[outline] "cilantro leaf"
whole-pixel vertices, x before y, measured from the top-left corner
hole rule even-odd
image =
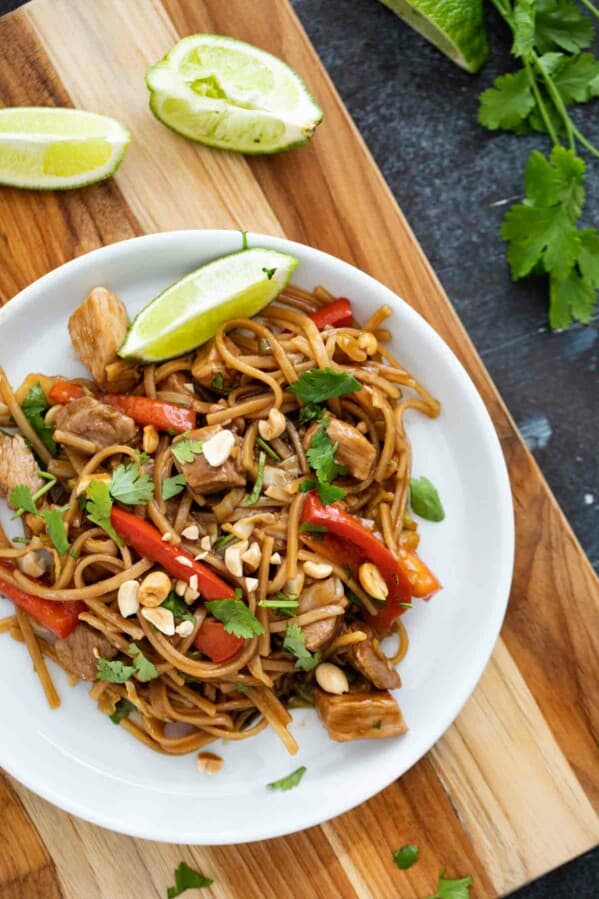
[[[256,477],[251,494],[243,501],[242,506],[247,507],[253,505],[258,502],[262,489],[264,481],[264,474],[266,455],[262,450],[259,454]]]
[[[591,21],[573,0],[536,0],[535,44],[539,52],[543,53],[558,47],[570,53],[574,53],[589,46],[593,38],[593,27]]]
[[[153,482],[147,473],[141,471],[135,463],[119,465],[112,474],[109,490],[112,498],[128,505],[147,504],[154,496],[154,486]]]
[[[254,636],[263,634],[264,630],[261,624],[245,604],[239,599],[223,599],[207,602],[206,606],[213,616],[223,623],[225,631],[243,639],[248,639]]]
[[[332,398],[348,394],[362,389],[361,383],[349,373],[329,368],[321,369],[315,368],[302,373],[299,378],[288,387],[289,391],[305,403],[320,403]]]
[[[17,510],[21,510],[33,514],[37,514],[37,508],[32,494],[29,487],[24,484],[19,484],[12,488],[9,497],[9,502],[11,506]]]
[[[61,556],[65,555],[71,545],[67,539],[65,526],[62,515],[66,511],[71,507],[68,504],[60,508],[51,508],[41,513],[41,516],[45,523],[47,532],[50,539],[58,552]]]
[[[306,648],[304,635],[300,626],[290,622],[287,626],[285,634],[283,646],[284,650],[295,656],[297,660],[294,668],[305,671],[310,671],[319,664],[321,657],[320,652],[312,653]]]
[[[472,884],[472,877],[468,876],[463,878],[455,879],[448,879],[444,877],[445,869],[441,869],[436,893],[428,899],[469,899],[470,894],[469,889]]]
[[[392,854],[397,867],[403,870],[410,868],[418,859],[419,849],[417,845],[411,844],[406,844]],[[380,722],[376,722],[378,723],[380,728]]]
[[[324,483],[318,483],[317,489],[320,499],[325,506],[344,498],[347,494],[347,491],[338,486]]]
[[[276,268],[269,268],[263,267],[262,270],[267,276],[267,279],[270,280],[272,279],[277,269]]]
[[[171,444],[170,450],[174,457],[181,463],[192,463],[194,460],[194,455],[199,454],[202,450],[203,442],[187,438],[185,438],[175,443]]]
[[[175,870],[174,875],[175,885],[167,888],[167,899],[175,899],[184,892],[190,889],[199,889],[211,886],[214,880],[203,875],[189,867],[185,862],[181,862]]]
[[[554,73],[553,81],[562,99],[565,104],[584,103],[595,97],[599,96],[599,60],[591,53],[586,53],[575,56],[562,57],[562,63]]]
[[[44,415],[50,406],[39,380],[30,389],[21,406],[22,411],[44,444],[52,455],[55,456],[57,451],[56,443],[53,438],[54,428],[45,422]]]
[[[320,419],[324,414],[324,409],[316,403],[308,403],[302,407],[299,414],[299,420],[300,424],[304,424],[310,421]]]
[[[184,600],[173,591],[171,591],[165,600],[162,602],[161,607],[171,611],[174,616],[176,621],[182,621],[184,620],[194,622],[195,620]]]
[[[132,658],[132,662],[133,668],[138,680],[142,682],[147,682],[158,677],[159,674],[154,664],[146,657],[135,643],[131,643],[127,649]]]
[[[595,229],[579,230],[580,246],[578,259],[578,263],[581,273],[588,283],[596,289],[599,289],[599,232]]]
[[[318,481],[330,484],[338,475],[347,473],[347,468],[336,463],[334,457],[339,447],[339,443],[332,443],[327,431],[330,419],[324,417],[312,437],[306,455],[308,463],[315,472]]]
[[[591,283],[574,270],[566,278],[550,277],[550,296],[549,321],[552,329],[559,330],[566,328],[574,321],[578,321],[584,324],[588,324],[593,316],[596,305],[596,293]]]
[[[92,480],[86,490],[86,501],[85,506],[87,515],[90,520],[105,531],[105,532],[121,546],[122,542],[116,533],[111,523],[110,517],[112,506],[112,501],[108,484],[102,481]]]
[[[121,660],[115,660],[111,661],[104,658],[96,658],[97,679],[119,684],[125,683],[133,675],[135,670],[133,666],[125,665]]]
[[[162,499],[165,501],[174,497],[181,493],[185,489],[186,481],[183,474],[177,474],[164,480],[162,484]]]
[[[438,491],[429,479],[422,475],[420,478],[411,478],[410,483],[410,503],[414,512],[424,519],[437,522],[442,521],[445,517],[445,513],[439,497]]]
[[[128,699],[120,699],[116,704],[114,712],[109,716],[111,721],[115,724],[119,724],[122,719],[129,717],[130,713],[135,710],[135,706]]]
[[[528,58],[533,50],[535,41],[535,0],[515,0],[513,17],[514,29],[514,39],[512,48],[512,52],[515,56],[523,58]]]
[[[521,69],[517,73],[500,76],[493,81],[493,86],[484,91],[481,95],[477,122],[490,130],[511,130],[522,124],[535,107],[535,101],[525,69]]]
[[[308,769],[304,766],[301,766],[290,774],[285,777],[273,782],[268,783],[267,786],[270,789],[279,789],[285,791],[287,791],[299,785],[300,781]]]

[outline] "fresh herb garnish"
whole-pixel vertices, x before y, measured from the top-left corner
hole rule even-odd
[[[554,329],[567,328],[574,320],[587,324],[594,314],[599,286],[599,231],[594,228],[581,230],[575,227],[583,208],[585,163],[576,154],[577,143],[597,157],[599,152],[581,133],[566,108],[599,96],[599,62],[592,53],[581,53],[593,40],[593,21],[571,0],[493,0],[494,5],[513,33],[512,54],[521,61],[521,69],[499,77],[480,97],[479,123],[492,130],[508,130],[520,134],[537,131],[549,134],[554,145],[549,160],[536,150],[531,153],[526,169],[524,202],[511,206],[504,218],[501,233],[509,245],[508,256],[513,281],[531,275],[547,275],[549,283],[549,324]],[[597,17],[597,12],[588,0],[582,0]]]
[[[231,392],[232,388],[224,384],[224,377],[222,372],[218,372],[214,376],[211,381],[211,388],[217,391],[226,396]]]
[[[325,414],[325,410],[320,406],[314,403],[308,403],[300,409],[299,418],[300,424],[304,424],[310,421],[320,419]]]
[[[264,472],[266,456],[266,452],[260,451],[258,461],[256,479],[251,494],[243,501],[242,506],[247,507],[255,504],[258,502],[264,481]]]
[[[294,668],[305,671],[312,671],[319,663],[322,655],[318,652],[312,653],[306,648],[304,635],[300,626],[290,622],[287,626],[285,634],[283,646],[284,650],[295,656],[297,660]]]
[[[285,777],[273,782],[268,783],[267,787],[271,789],[278,789],[286,791],[298,786],[307,769],[305,766],[301,766],[290,774]]]
[[[164,480],[162,484],[162,499],[165,501],[174,497],[181,493],[185,489],[186,481],[183,474],[177,474]]]
[[[312,437],[306,455],[308,462],[316,475],[316,482],[312,479],[305,479],[300,483],[299,488],[301,492],[306,492],[311,489],[317,488],[322,503],[326,505],[341,499],[346,495],[346,491],[339,487],[334,486],[332,482],[338,475],[347,473],[347,468],[335,462],[335,455],[339,446],[338,442],[332,443],[327,431],[330,421],[329,417],[324,417]]]
[[[470,887],[472,884],[472,877],[468,876],[463,878],[455,879],[448,879],[444,877],[445,869],[441,869],[436,893],[428,899],[469,899],[470,891]]]
[[[227,534],[220,537],[215,541],[212,547],[213,551],[218,551],[223,549],[239,539],[233,534]]]
[[[50,406],[48,401],[39,381],[37,381],[30,389],[21,406],[23,413],[50,453],[55,457],[57,449],[53,436],[54,428],[45,422],[44,418],[44,414]]]
[[[321,369],[315,368],[302,373],[297,380],[289,385],[288,390],[305,403],[321,403],[333,398],[348,394],[362,389],[361,383],[351,375],[346,372],[329,368]]]
[[[130,464],[120,465],[113,471],[109,488],[112,498],[125,504],[132,505],[140,505],[148,503],[154,496],[154,483],[146,472],[142,472],[135,463]]]
[[[411,844],[406,844],[392,854],[397,867],[403,870],[410,868],[418,859],[419,853],[419,849],[417,845]],[[380,722],[378,722],[379,726],[380,728]]]
[[[277,269],[276,268],[269,268],[263,267],[262,270],[267,276],[267,279],[270,280],[272,279]]]
[[[87,498],[85,507],[88,518],[95,524],[102,529],[118,544],[122,546],[122,541],[112,526],[110,518],[112,506],[112,501],[108,484],[102,481],[92,480],[86,489],[86,496]]]
[[[51,508],[40,513],[46,527],[47,534],[58,552],[61,556],[65,555],[71,545],[67,539],[65,525],[62,516],[64,512],[71,508],[68,504],[59,508]]]
[[[135,706],[129,700],[122,698],[116,704],[114,712],[109,716],[111,721],[115,724],[119,724],[122,719],[129,717],[130,713],[135,710]]]
[[[298,600],[282,592],[276,593],[276,599],[264,600],[259,601],[258,606],[272,609],[277,614],[286,615],[293,618],[297,613],[297,607],[300,605]]]
[[[256,444],[260,447],[265,451],[267,455],[275,461],[280,463],[282,460],[281,458],[269,444],[261,437],[256,437]]]
[[[382,725],[382,720],[380,719],[373,723],[372,728],[375,729],[380,730]]]
[[[328,529],[326,526],[312,523],[310,522],[303,522],[299,527],[300,532],[316,534],[321,534],[328,533]]]
[[[138,680],[142,682],[147,682],[159,676],[157,669],[151,661],[147,659],[135,643],[131,643],[128,648],[131,659],[131,665],[125,665],[121,660],[108,660],[104,658],[97,658],[96,663],[98,679],[120,684],[126,682],[135,674]]]
[[[194,461],[194,455],[199,454],[202,450],[203,442],[189,438],[185,438],[175,443],[171,444],[170,451],[180,464],[191,463]]]
[[[16,510],[13,519],[20,517],[25,512],[29,512],[33,514],[39,514],[36,505],[37,500],[50,491],[54,487],[57,482],[56,478],[52,475],[46,472],[39,470],[38,475],[47,482],[42,487],[32,494],[30,489],[27,485],[23,484],[16,485],[11,491],[9,498],[9,502]]]
[[[161,607],[171,611],[173,614],[176,621],[189,621],[194,622],[195,620],[184,600],[173,591],[172,590],[161,605]]]
[[[185,862],[181,862],[175,870],[174,875],[175,885],[167,888],[167,899],[175,899],[189,889],[199,889],[211,886],[214,881],[212,878],[206,877],[188,866]]]
[[[226,632],[247,640],[253,636],[263,634],[264,630],[260,622],[244,603],[239,598],[210,601],[206,603],[206,607],[213,616],[223,623]]]
[[[411,478],[410,483],[410,504],[413,511],[424,519],[436,522],[442,521],[445,517],[445,513],[439,497],[438,491],[429,479],[424,476],[417,478]]]
[[[320,483],[314,479],[305,479],[299,483],[299,492],[307,492],[313,489],[317,489],[321,500],[324,505],[328,505],[345,497],[347,493],[344,489],[330,484]]]

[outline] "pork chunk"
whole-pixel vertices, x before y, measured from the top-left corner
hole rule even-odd
[[[329,605],[339,605],[345,608],[348,603],[344,593],[343,585],[340,579],[333,576],[324,580],[318,581],[303,590],[299,596],[297,613],[300,615],[306,612]],[[316,651],[332,640],[339,630],[342,616],[338,616],[306,625],[302,628],[306,647],[309,651]]]
[[[390,690],[399,688],[401,684],[401,679],[395,668],[389,668],[386,662],[379,658],[375,651],[372,641],[374,636],[373,632],[368,626],[360,624],[351,625],[349,630],[367,632],[367,639],[360,643],[353,644],[347,653],[347,658],[351,665],[355,668],[375,687],[380,690]]]
[[[129,323],[128,316],[124,305],[116,295],[102,287],[95,287],[84,302],[71,314],[68,325],[72,343],[81,360],[99,385],[114,392],[125,392],[138,380],[138,372],[136,366],[118,358],[117,351],[125,337]]]
[[[97,679],[97,669],[94,648],[100,658],[112,659],[117,655],[117,650],[102,634],[85,624],[79,623],[75,629],[66,639],[55,641],[54,646],[59,663],[70,673],[82,680],[92,681]]]
[[[0,496],[5,498],[9,496],[13,488],[21,484],[26,485],[33,494],[42,487],[44,483],[38,473],[38,465],[32,452],[20,435],[10,436],[0,433]]]
[[[343,742],[358,739],[378,739],[395,736],[407,732],[407,727],[400,709],[395,700],[388,691],[382,691],[347,693],[339,695],[330,694],[316,688],[313,694],[316,709],[331,738],[336,741]]]
[[[137,435],[138,429],[133,419],[111,406],[106,405],[91,397],[85,396],[71,402],[61,408],[56,415],[55,423],[57,430],[68,432],[91,441],[103,448],[115,444],[131,444]]]
[[[335,459],[338,463],[347,467],[349,474],[358,480],[366,480],[372,473],[376,457],[376,449],[368,439],[356,428],[348,423],[332,417],[327,427],[327,433],[333,444],[338,442],[338,448],[335,455]],[[304,440],[304,448],[308,448],[314,434],[320,425],[316,423],[307,430]]]
[[[201,452],[195,454],[192,462],[181,462],[175,458],[176,464],[192,491],[201,494],[209,494],[237,487],[245,486],[246,478],[240,468],[240,452],[243,441],[236,435],[237,459],[231,455],[222,465],[215,467],[211,466]],[[223,430],[219,425],[201,428],[193,431],[186,435],[189,440],[205,442],[213,436]]]

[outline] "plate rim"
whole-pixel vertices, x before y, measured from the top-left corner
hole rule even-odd
[[[2,757],[2,747],[0,743],[0,765],[23,785],[59,808],[84,820],[115,832],[138,838],[198,845],[225,845],[269,839],[287,835],[318,825],[350,810],[378,793],[407,772],[413,765],[427,754],[451,725],[477,687],[498,640],[508,604],[513,572],[515,545],[514,510],[507,466],[492,419],[469,373],[453,351],[427,320],[396,292],[356,266],[317,248],[283,237],[247,231],[249,244],[263,243],[293,254],[308,253],[317,263],[325,259],[349,276],[366,279],[376,291],[386,293],[392,304],[426,331],[436,351],[444,355],[460,379],[460,390],[467,390],[476,409],[476,422],[484,437],[501,513],[497,526],[501,536],[503,555],[496,579],[498,584],[494,591],[498,597],[482,641],[478,643],[467,670],[467,677],[463,676],[444,715],[439,716],[437,726],[426,739],[424,749],[419,743],[398,772],[388,763],[381,765],[383,774],[370,771],[364,787],[354,783],[342,796],[336,797],[335,808],[324,813],[306,813],[305,806],[297,804],[291,824],[265,825],[261,819],[250,833],[232,826],[219,835],[202,828],[181,830],[175,834],[166,832],[152,823],[141,827],[122,825],[107,812],[78,802],[74,795],[65,795],[44,782],[43,776],[36,777],[33,772],[20,770],[11,758]],[[0,309],[0,330],[6,320],[35,300],[35,294],[57,278],[68,277],[71,272],[95,259],[125,252],[129,245],[164,245],[184,239],[229,239],[242,233],[235,229],[180,229],[141,235],[96,248],[64,263],[41,276],[19,292]]]

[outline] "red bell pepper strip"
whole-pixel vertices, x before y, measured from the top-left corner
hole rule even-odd
[[[344,511],[338,504],[323,505],[316,492],[311,491],[306,495],[302,512],[302,521],[326,527],[327,532],[318,543],[318,551],[330,558],[334,559],[339,565],[350,567],[355,578],[360,565],[367,560],[377,566],[388,587],[388,595],[385,603],[376,615],[366,615],[367,619],[379,631],[386,631],[395,619],[405,611],[405,604],[410,602],[413,591],[407,568],[402,559],[398,559],[366,528],[354,516]]]
[[[243,639],[227,632],[224,628],[223,623],[211,617],[206,617],[193,640],[194,646],[201,652],[206,655],[214,662],[225,662],[237,654],[244,644]]]
[[[10,581],[0,577],[0,593],[9,598],[12,602],[61,639],[68,637],[78,624],[78,615],[86,609],[85,603],[78,601],[54,601],[41,598],[28,593],[17,586]]]
[[[47,396],[51,404],[66,404],[73,400],[83,397],[85,393],[82,387],[74,382],[59,378],[56,379]]]
[[[114,407],[129,416],[140,426],[152,425],[157,429],[181,433],[194,429],[196,425],[196,411],[190,408],[152,399],[144,396],[105,394],[100,397],[101,401]]]
[[[191,576],[196,574],[198,579],[197,587],[203,599],[210,600],[233,598],[235,594],[233,588],[223,580],[210,568],[197,560],[183,547],[173,545],[163,540],[160,531],[147,521],[114,505],[111,511],[111,523],[118,535],[130,546],[136,549],[141,556],[159,564],[169,574],[188,583]]]
[[[420,559],[414,551],[404,549],[400,549],[400,563],[404,570],[411,585],[412,595],[418,598],[428,599],[441,588],[441,584],[425,563]]]
[[[323,330],[325,326],[340,327],[351,325],[353,318],[352,308],[349,300],[345,298],[339,298],[325,305],[311,313],[309,316],[319,330]]]

